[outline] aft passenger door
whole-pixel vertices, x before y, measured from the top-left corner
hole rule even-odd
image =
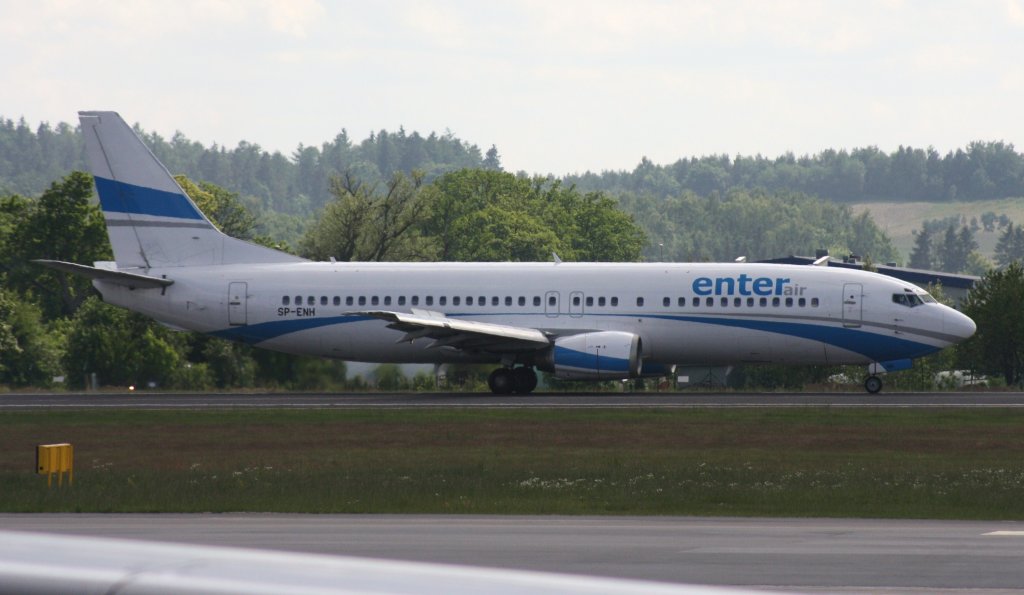
[[[845,327],[854,328],[861,326],[863,313],[862,308],[862,295],[863,289],[862,284],[857,284],[850,283],[844,284],[843,291],[843,323]]]
[[[230,282],[228,292],[228,314],[229,324],[233,326],[247,325],[247,283],[243,282]]]

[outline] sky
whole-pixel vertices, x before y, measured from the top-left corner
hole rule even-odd
[[[189,0],[0,0],[0,117],[37,123],[75,122],[78,109],[116,110],[126,119],[167,137],[179,130],[193,140],[233,147],[243,140],[289,155],[300,144],[318,146],[344,129],[357,141],[380,129],[451,133],[485,150],[496,144],[505,170],[560,175],[593,171],[633,169],[643,156],[661,165],[694,155],[813,154],[829,148],[932,146],[943,154],[977,140],[1002,140],[1024,148],[1024,0],[962,1],[925,0],[791,1],[720,0],[704,2],[531,0],[496,2],[465,1]]]

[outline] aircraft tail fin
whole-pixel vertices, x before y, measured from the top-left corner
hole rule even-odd
[[[164,267],[257,263],[295,262],[304,260],[295,256],[233,238],[222,233],[208,220],[144,143],[116,112],[102,111],[81,111],[79,115],[87,153],[118,269],[144,269]]]

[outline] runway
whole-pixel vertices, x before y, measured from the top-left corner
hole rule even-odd
[[[686,583],[818,592],[925,593],[943,589],[1011,592],[1024,586],[1024,523],[905,520],[632,517],[547,517],[223,514],[181,515],[109,514],[25,515],[0,514],[0,526],[4,529],[327,554],[336,554]]]
[[[931,407],[1024,407],[1024,392],[964,392],[867,394],[862,392],[842,393],[712,393],[702,392],[650,393],[540,393],[523,396],[482,393],[348,393],[326,394],[298,393],[167,393],[136,392],[132,393],[16,393],[0,394],[0,411],[43,409],[96,409],[101,408],[152,409],[267,408],[448,408],[718,408],[741,407],[891,407],[898,408]]]

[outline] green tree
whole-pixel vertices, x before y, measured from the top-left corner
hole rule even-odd
[[[423,260],[430,254],[418,235],[418,225],[427,207],[422,189],[423,175],[417,172],[410,176],[397,172],[380,191],[376,185],[364,184],[348,174],[332,181],[332,192],[335,198],[308,230],[301,244],[302,252],[309,258],[324,260],[332,257],[342,261]]]
[[[41,321],[41,312],[36,305],[12,293],[0,288],[0,385],[29,386],[27,385],[46,386],[50,384],[53,377],[59,374],[59,351],[60,347],[58,333],[48,333]]]
[[[518,260],[549,260],[553,251],[566,260],[593,261],[636,261],[645,242],[644,233],[630,216],[619,209],[614,201],[601,193],[581,193],[576,188],[548,178],[529,178],[499,171],[477,170],[463,170],[444,175],[429,186],[430,207],[421,232],[433,244],[437,260],[459,261]]]
[[[90,203],[93,192],[92,176],[82,172],[74,172],[54,184],[35,201],[11,197],[5,199],[0,207],[3,211],[2,218],[18,217],[15,227],[1,247],[0,267],[7,272],[8,287],[26,295],[33,295],[40,305],[46,320],[72,315],[92,290],[88,280],[50,269],[45,269],[31,262],[34,259],[48,259],[90,264],[97,260],[110,260],[110,250],[102,214],[96,205]]]
[[[1015,261],[1020,261],[1024,260],[1024,227],[1009,223],[1005,228],[997,241],[995,249],[995,255],[996,263],[1001,266],[1005,266]]]
[[[142,316],[104,303],[97,298],[91,297],[82,304],[70,324],[64,361],[68,385],[74,388],[83,388],[87,374],[96,373],[103,385],[119,386],[136,385],[154,382],[163,387],[174,387],[185,365],[186,337],[182,334],[175,334]]]
[[[958,354],[973,370],[984,373],[1002,375],[1008,385],[1024,383],[1024,307],[1024,266],[1019,262],[1013,262],[1003,269],[989,271],[974,287],[964,302],[963,311],[974,320],[978,327],[975,335],[958,347]]]
[[[933,269],[934,265],[932,254],[933,250],[932,241],[932,235],[927,226],[922,226],[922,230],[914,232],[915,242],[914,248],[911,254],[909,265],[911,268],[928,270]]]
[[[201,182],[197,184],[183,175],[176,175],[175,179],[185,192],[208,218],[215,223],[223,233],[236,238],[248,240],[253,238],[256,221],[254,216],[248,210],[242,202],[238,194],[225,189],[209,182]]]

